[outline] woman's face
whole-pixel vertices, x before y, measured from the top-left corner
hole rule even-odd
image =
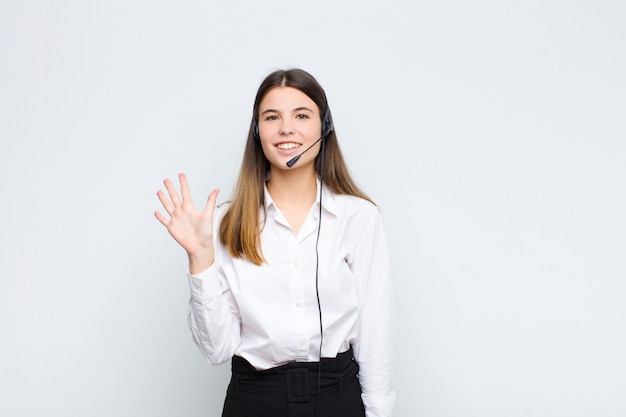
[[[314,101],[298,89],[291,87],[276,87],[268,91],[259,106],[259,133],[264,154],[273,168],[286,169],[293,169],[307,165],[312,164],[319,151],[319,143],[304,154],[292,168],[287,167],[286,162],[302,152],[315,142],[321,135],[320,111]]]

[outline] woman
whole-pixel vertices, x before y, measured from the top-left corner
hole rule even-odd
[[[378,209],[351,179],[340,151],[324,91],[314,78],[302,69],[272,72],[261,84],[254,103],[253,115],[238,181],[231,202],[215,207],[218,190],[212,191],[204,208],[201,212],[193,206],[186,177],[180,173],[180,197],[169,179],[164,182],[169,198],[160,190],[157,195],[169,217],[156,211],[155,216],[188,254],[191,295],[189,321],[194,341],[208,361],[214,364],[232,361],[232,373],[222,417],[261,416],[390,417],[394,399],[392,380],[392,292],[386,241]]]

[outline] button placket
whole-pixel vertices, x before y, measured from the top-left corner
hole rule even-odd
[[[291,233],[289,238],[294,240],[289,247],[289,256],[291,289],[294,323],[294,339],[296,356],[298,360],[308,360],[308,349],[307,324],[304,297],[304,278],[303,265],[300,258],[300,247],[295,234]]]

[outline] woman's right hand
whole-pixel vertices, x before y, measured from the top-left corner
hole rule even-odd
[[[157,211],[154,214],[158,221],[165,226],[170,234],[187,252],[189,259],[189,270],[192,275],[203,271],[211,266],[214,260],[213,229],[213,219],[215,204],[219,190],[213,190],[209,196],[203,211],[198,211],[192,201],[186,176],[182,172],[179,176],[182,200],[179,196],[172,182],[167,178],[164,183],[169,199],[161,189],[156,194],[166,212],[169,214],[169,218]]]

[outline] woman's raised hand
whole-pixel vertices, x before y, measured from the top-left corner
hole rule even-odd
[[[206,205],[202,211],[197,210],[192,201],[186,176],[182,172],[179,176],[181,191],[180,198],[172,182],[167,178],[164,183],[169,199],[161,189],[156,193],[166,212],[169,214],[169,219],[157,210],[154,214],[158,221],[164,225],[172,237],[184,248],[188,255],[190,273],[194,274],[201,272],[211,266],[214,260],[213,231],[213,217],[216,200],[219,190],[213,190],[209,196]]]

